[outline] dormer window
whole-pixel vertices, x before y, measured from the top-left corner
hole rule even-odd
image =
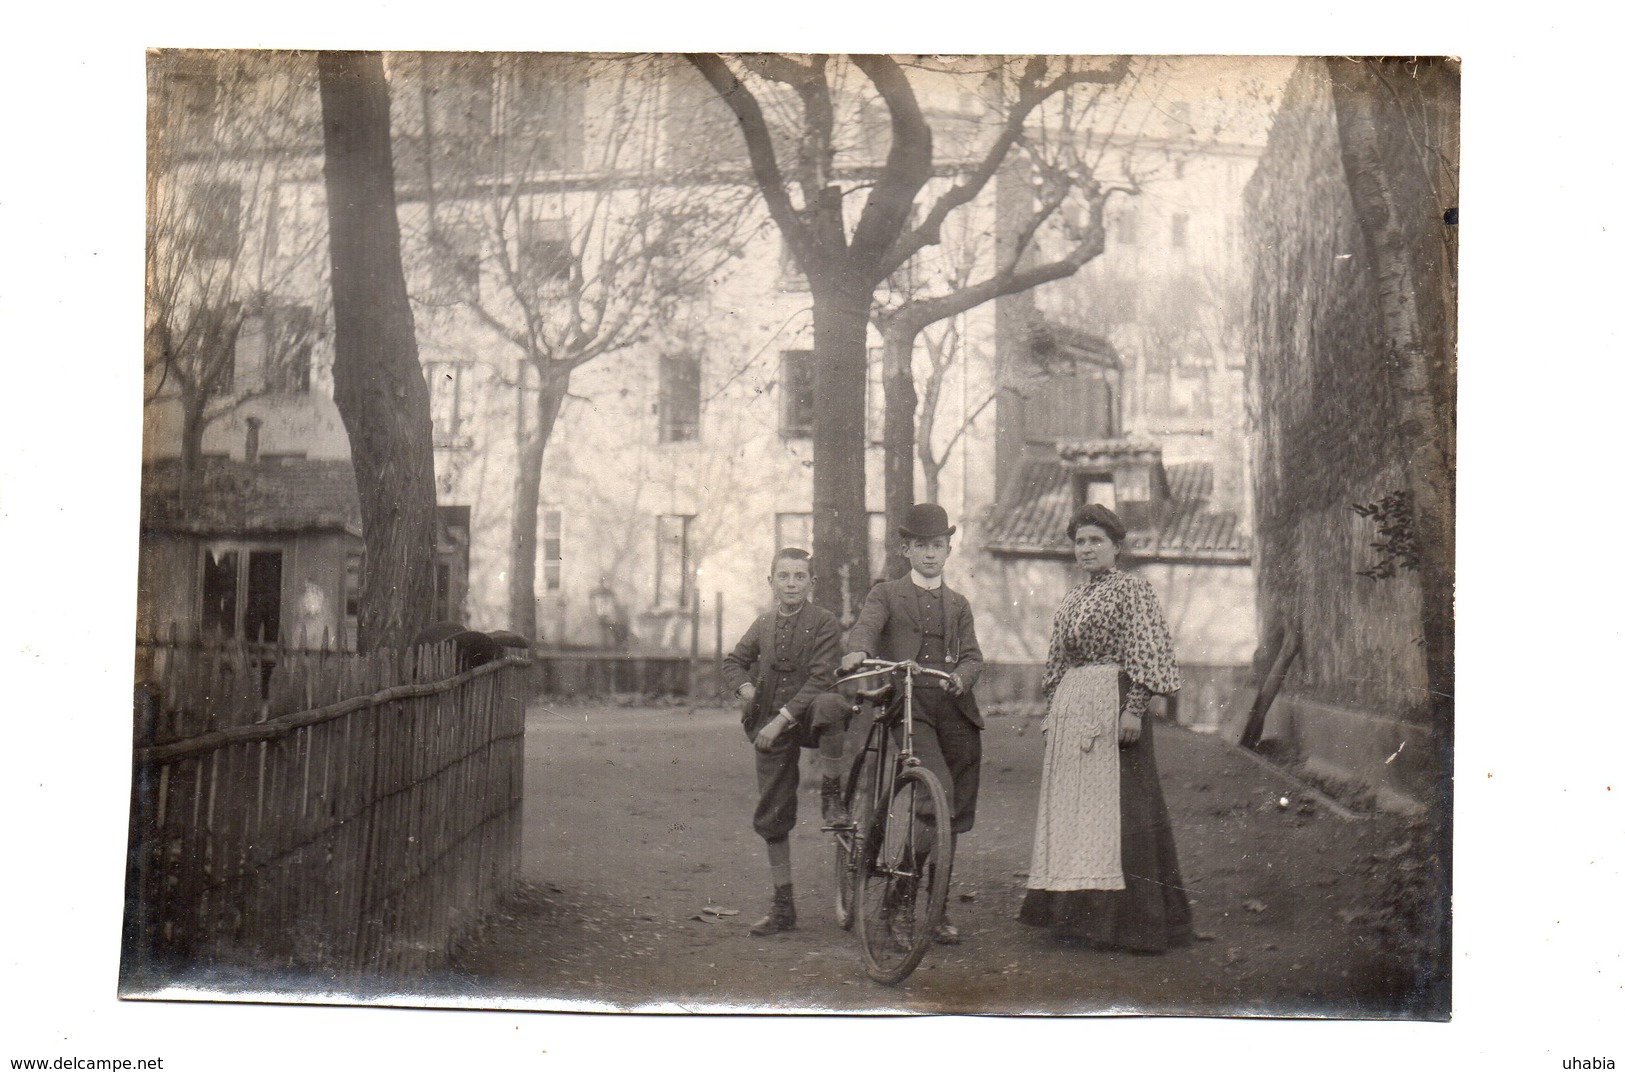
[[[1081,506],[1087,504],[1098,504],[1115,511],[1117,507],[1116,487],[1112,475],[1108,473],[1091,473],[1076,477],[1075,488],[1076,505]]]

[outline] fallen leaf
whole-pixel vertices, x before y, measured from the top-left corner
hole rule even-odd
[[[966,903],[970,903],[976,901],[978,895],[974,892],[966,892],[958,894],[959,901]]]
[[[707,905],[702,907],[701,911],[706,914],[719,917],[734,916],[739,915],[739,910],[725,907]]]
[[[690,918],[696,920],[710,924],[718,924],[720,920],[712,916],[701,913]]]
[[[1243,907],[1248,911],[1256,913],[1262,913],[1267,910],[1267,906],[1260,900],[1255,898],[1247,900],[1243,903]]]
[[[1216,940],[1216,935],[1208,932],[1200,931],[1194,933],[1194,938],[1198,941],[1207,941],[1211,942]]]

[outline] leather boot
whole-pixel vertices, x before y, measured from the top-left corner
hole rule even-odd
[[[842,802],[840,778],[827,776],[822,779],[820,793],[822,818],[825,825],[833,826],[850,824],[850,817]]]
[[[752,925],[749,932],[752,936],[762,937],[794,929],[796,924],[796,915],[793,897],[793,884],[786,884],[775,888],[770,908],[767,915]]]

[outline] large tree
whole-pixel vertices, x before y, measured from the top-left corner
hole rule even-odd
[[[358,629],[358,650],[406,647],[432,616],[434,589],[435,496],[429,397],[421,368],[401,261],[390,131],[390,99],[381,54],[324,52],[318,56],[335,323],[334,398],[347,430],[361,507],[366,555]]]
[[[423,213],[410,227],[439,278],[455,282],[439,299],[468,314],[497,344],[483,355],[488,375],[512,389],[518,401],[508,581],[511,628],[525,636],[536,636],[536,556],[546,452],[577,370],[585,364],[652,340],[685,311],[738,253],[748,218],[745,192],[685,164],[670,147],[661,60],[527,54],[423,56],[405,67],[412,111],[402,130],[413,157],[405,177],[422,202]]]
[[[1417,825],[1424,879],[1395,887],[1428,953],[1418,971],[1419,989],[1447,1008],[1451,953],[1449,833],[1454,797],[1449,763],[1454,751],[1454,641],[1457,240],[1460,68],[1455,60],[1332,59],[1327,62],[1345,177],[1375,275],[1388,355],[1398,374],[1400,423],[1395,431],[1405,446],[1411,546],[1420,578],[1429,706],[1438,753],[1445,760],[1439,783],[1442,811],[1438,822]]]
[[[1396,432],[1405,439],[1411,512],[1423,599],[1423,627],[1431,706],[1437,728],[1447,746],[1453,732],[1456,322],[1456,232],[1460,67],[1450,60],[1331,59],[1327,61],[1344,167],[1357,219],[1372,255],[1389,352],[1399,374],[1401,423]]]
[[[925,196],[939,169],[932,127],[916,87],[971,73],[949,65],[908,64],[888,56],[695,55],[688,57],[733,114],[743,136],[754,180],[792,256],[806,277],[813,302],[814,370],[814,545],[826,573],[845,582],[821,586],[818,598],[840,615],[853,613],[841,600],[861,599],[869,582],[864,467],[864,429],[868,323],[877,289],[922,250],[940,243],[945,220],[981,195],[1021,139],[1034,109],[1077,85],[1118,83],[1128,70],[1126,58],[1101,62],[1040,56],[1011,62],[1007,92],[993,103],[995,114],[978,145],[952,168],[952,180]],[[865,115],[885,117],[885,156],[859,151],[863,139],[851,136]],[[856,219],[849,222],[846,198],[865,195]],[[988,60],[985,76],[994,77],[1007,64]]]
[[[308,390],[311,351],[326,319],[325,222],[298,211],[319,167],[315,70],[308,57],[285,53],[167,50],[149,56],[145,362],[147,408],[154,417],[171,405],[179,409],[182,487],[194,485],[208,427],[265,393]]]

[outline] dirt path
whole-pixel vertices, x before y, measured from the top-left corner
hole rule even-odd
[[[879,986],[864,977],[856,936],[833,923],[829,844],[816,827],[815,779],[803,776],[802,820],[792,838],[800,927],[769,939],[750,938],[746,928],[764,909],[769,886],[763,845],[748,826],[755,791],[749,752],[734,714],[726,709],[535,707],[527,725],[526,887],[440,983],[463,995],[521,1007],[685,1011],[757,1011],[1146,1012],[1393,1016],[1402,997],[1393,968],[1379,957],[1358,913],[1376,897],[1380,857],[1391,851],[1399,829],[1390,819],[1338,819],[1279,774],[1211,738],[1159,724],[1157,747],[1200,941],[1155,958],[1086,951],[1016,923],[1030,843],[1042,738],[1023,718],[991,718],[985,735],[982,803],[975,831],[961,839],[949,911],[966,938],[961,946],[935,948],[912,978],[899,987]]]

